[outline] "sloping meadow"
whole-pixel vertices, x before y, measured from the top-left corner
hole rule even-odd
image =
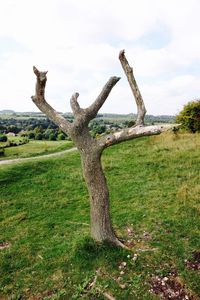
[[[0,240],[0,297],[7,299],[73,299],[106,299],[110,296],[116,299],[169,299],[169,290],[173,292],[172,299],[182,299],[183,295],[187,299],[198,299],[200,282],[199,277],[200,261],[199,229],[200,171],[200,136],[196,134],[175,134],[168,133],[158,136],[138,139],[114,146],[106,150],[103,156],[103,164],[110,190],[112,220],[118,235],[130,249],[130,251],[116,248],[109,244],[98,245],[90,239],[89,214],[89,203],[87,191],[82,174],[79,152],[66,154],[66,156],[0,167],[0,202],[1,210],[0,219],[1,223]]]

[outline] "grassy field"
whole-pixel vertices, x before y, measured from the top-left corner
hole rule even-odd
[[[62,151],[68,149],[72,147],[72,142],[70,141],[29,141],[29,143],[23,145],[12,147],[5,148],[5,155],[2,157],[0,157],[0,160],[10,159],[26,157],[30,157],[35,156],[47,154]]]
[[[200,188],[200,135],[182,135],[164,134],[160,136],[139,139],[114,146],[106,150],[103,156],[103,163],[110,189],[112,217],[117,234],[130,245],[131,251],[115,248],[108,244],[97,245],[89,237],[89,210],[88,195],[81,171],[79,154],[74,152],[62,157],[41,161],[35,161],[0,167],[1,230],[0,245],[0,299],[61,299],[107,299],[108,294],[120,300],[145,299],[160,299],[150,291],[152,279],[156,276],[161,278],[176,274],[176,280],[196,298],[173,298],[177,299],[197,299],[200,294],[199,271],[192,267],[193,254],[200,250],[199,230],[200,226],[199,210]]]

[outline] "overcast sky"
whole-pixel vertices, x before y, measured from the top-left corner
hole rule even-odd
[[[128,84],[118,59],[118,54],[121,49],[125,49],[127,58],[134,71],[135,76],[144,99],[148,114],[175,114],[190,100],[200,98],[200,0],[66,0],[0,0],[0,109],[12,109],[16,111],[38,111],[30,98],[34,93],[35,77],[32,71],[33,64],[41,71],[48,70],[48,78],[46,90],[46,99],[56,110],[64,112],[70,111],[69,99],[74,92],[80,92],[79,101],[81,106],[86,107],[95,99],[110,76],[120,76],[121,80],[117,83],[100,112],[131,113],[136,112],[135,104]]]

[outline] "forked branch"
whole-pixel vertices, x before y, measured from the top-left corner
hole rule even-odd
[[[119,54],[119,59],[121,63],[123,69],[125,73],[129,83],[131,89],[135,99],[137,107],[137,114],[136,125],[144,125],[144,119],[146,112],[146,110],[142,96],[140,92],[136,81],[133,73],[133,69],[130,66],[125,56],[125,50],[121,50]]]
[[[156,125],[152,126],[144,126],[144,119],[146,112],[146,110],[143,99],[140,92],[133,74],[133,70],[130,66],[125,56],[125,52],[123,49],[119,54],[119,59],[121,63],[123,69],[127,77],[130,86],[134,96],[137,106],[137,116],[136,125],[130,128],[126,128],[122,130],[103,136],[99,140],[98,138],[98,143],[99,147],[103,150],[105,148],[124,141],[129,140],[143,136],[147,136],[156,135],[173,128],[177,126],[177,124]]]
[[[120,79],[120,77],[118,77],[112,76],[107,82],[103,88],[101,92],[95,101],[85,110],[88,121],[89,121],[95,118],[98,112],[106,100],[110,93],[112,89],[115,85]]]
[[[57,112],[46,102],[45,97],[45,89],[47,78],[46,74],[48,73],[39,71],[34,65],[33,70],[37,78],[36,83],[35,96],[31,96],[32,100],[41,111],[50,119],[57,125],[61,128],[61,130],[67,134],[72,124],[68,121]]]

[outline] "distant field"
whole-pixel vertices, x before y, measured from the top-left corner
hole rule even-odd
[[[13,147],[5,148],[5,155],[2,157],[0,157],[0,160],[28,157],[36,156],[41,155],[52,153],[68,149],[72,147],[73,143],[70,141],[30,141],[29,143],[22,145]]]
[[[110,189],[112,219],[116,233],[130,245],[130,251],[115,248],[108,244],[97,245],[89,237],[89,208],[88,195],[82,174],[79,152],[69,153],[64,156],[45,160],[22,163],[18,165],[0,166],[0,202],[1,208],[0,219],[1,223],[0,250],[0,299],[59,299],[95,299],[104,300],[106,292],[119,300],[153,300],[160,299],[151,292],[151,281],[155,276],[167,278],[174,275],[179,284],[185,285],[184,289],[197,300],[200,295],[200,284],[199,271],[192,266],[195,252],[198,256],[200,245],[200,209],[199,205],[200,195],[200,135],[176,135],[167,133],[159,136],[142,138],[114,146],[106,150],[103,156],[103,165]]]

